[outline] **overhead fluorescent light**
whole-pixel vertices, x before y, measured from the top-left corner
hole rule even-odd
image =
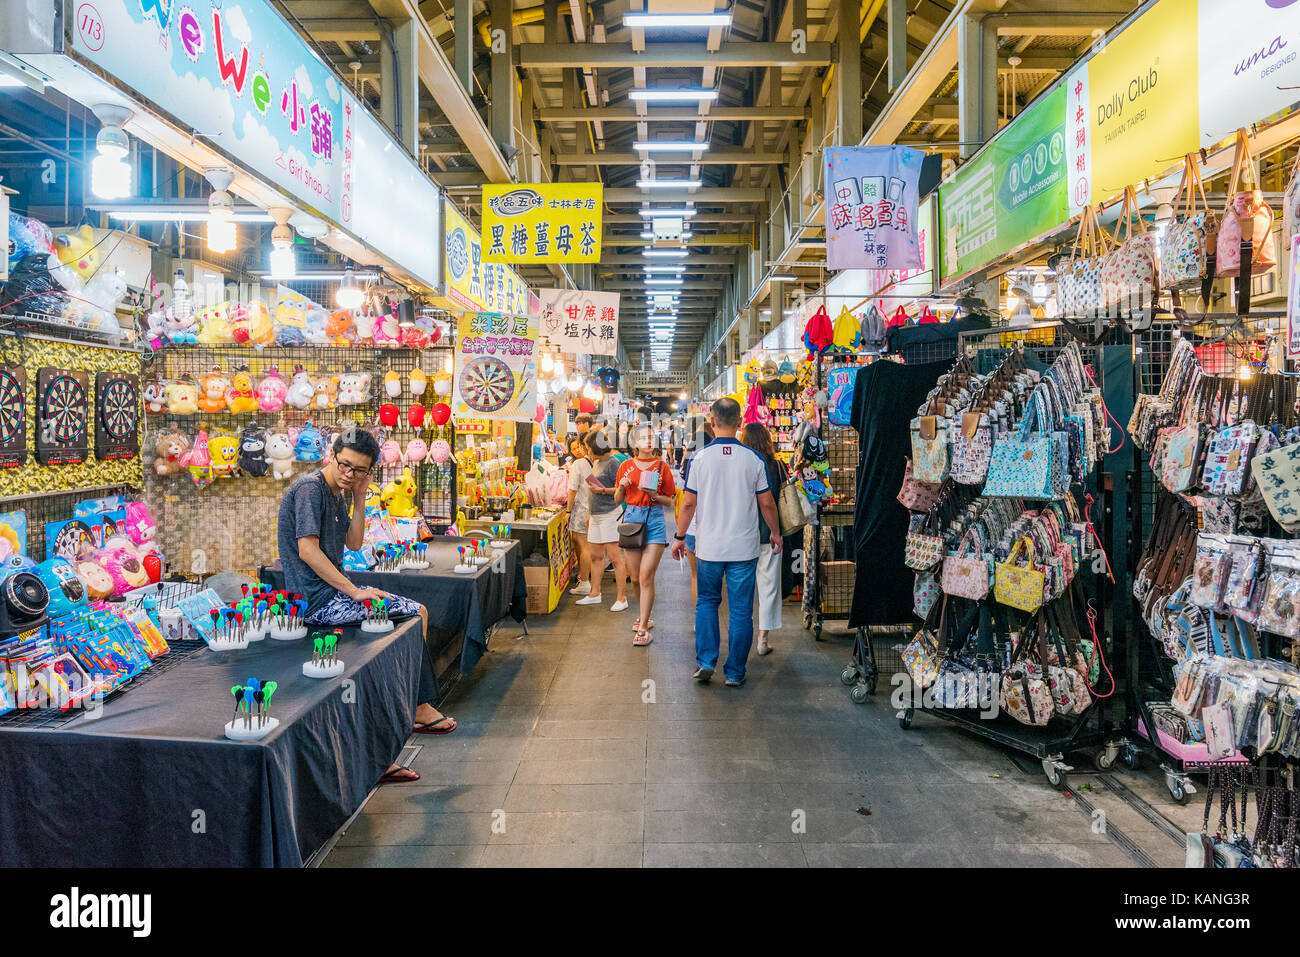
[[[206,207],[201,210],[196,207],[189,210],[164,211],[127,209],[106,211],[110,220],[145,223],[158,222],[177,223],[208,222],[210,215]],[[233,212],[227,218],[232,222],[255,223],[269,224],[273,222],[269,214],[259,211],[254,212]]]
[[[342,281],[348,273],[343,271],[321,272],[306,272],[298,270],[293,279],[285,280],[286,284],[293,284],[307,282],[319,282]],[[377,281],[382,278],[380,272],[371,271],[367,272],[353,272],[352,277],[359,282],[368,282]],[[269,271],[252,271],[251,275],[257,278],[272,278]]]
[[[641,208],[638,213],[644,217],[669,217],[680,218],[696,215],[697,210],[690,208]]]
[[[637,187],[641,189],[669,188],[686,189],[692,189],[703,185],[699,179],[638,179]]]
[[[678,258],[688,256],[688,250],[682,248],[680,249],[649,249],[643,250],[643,256],[648,257],[669,257]]]
[[[661,140],[657,141],[634,141],[634,149],[638,151],[656,152],[684,152],[707,151],[710,147],[710,143],[706,141],[700,142],[689,140]]]
[[[645,281],[647,285],[670,285],[679,286],[683,285],[683,279],[665,279],[647,278]]]
[[[655,274],[657,273],[681,275],[685,269],[685,265],[674,265],[656,266],[646,265],[642,267],[646,274]]]
[[[702,101],[715,101],[718,97],[718,92],[714,90],[698,89],[645,88],[629,90],[629,98],[633,100],[665,102]]]
[[[667,27],[696,28],[729,27],[733,16],[727,11],[712,13],[700,14],[628,12],[623,15],[623,26],[630,28],[644,28]]]
[[[769,281],[776,282],[793,282],[797,281],[797,277],[792,274],[784,273],[774,273],[769,277]]]

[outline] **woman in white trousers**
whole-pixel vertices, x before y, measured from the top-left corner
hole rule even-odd
[[[759,610],[756,654],[767,655],[772,651],[768,641],[769,633],[782,628],[781,555],[773,553],[770,541],[771,531],[760,516],[760,549],[756,572],[755,592]],[[784,467],[776,457],[774,446],[768,429],[760,423],[745,424],[741,437],[742,444],[758,452],[765,462],[769,486],[774,499],[779,500],[780,489],[785,477]]]

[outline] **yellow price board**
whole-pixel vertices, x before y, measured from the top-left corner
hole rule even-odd
[[[483,261],[489,263],[592,263],[600,261],[602,237],[602,183],[538,183],[509,185],[483,185],[482,195]]]

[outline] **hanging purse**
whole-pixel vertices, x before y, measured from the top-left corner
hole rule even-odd
[[[1218,222],[1206,199],[1198,162],[1199,154],[1192,153],[1184,157],[1182,179],[1176,205],[1181,201],[1181,211],[1177,213],[1177,221],[1168,227],[1160,248],[1160,286],[1173,290],[1198,288],[1204,278],[1211,275],[1217,239]]]
[[[933,509],[923,520],[921,515],[914,516],[913,522],[919,522],[919,527],[908,531],[905,541],[905,564],[916,571],[929,571],[941,562],[944,556],[944,538],[937,533],[935,513]]]
[[[994,599],[1001,604],[1027,612],[1036,612],[1044,602],[1045,574],[1034,562],[1034,546],[1027,536],[1018,539],[1005,562],[997,563],[995,568]],[[1023,565],[1018,562],[1022,549],[1028,548],[1027,562]]]
[[[1276,241],[1272,231],[1274,215],[1257,186],[1249,137],[1244,129],[1238,130],[1233,168],[1228,193],[1228,202],[1220,223],[1216,245],[1216,268],[1218,276],[1237,279],[1237,313],[1244,315],[1250,312],[1251,282],[1250,277],[1267,271],[1277,265]],[[1252,182],[1251,189],[1238,189],[1246,185],[1246,179]]]
[[[928,619],[913,639],[904,649],[900,656],[916,690],[923,690],[931,686],[937,677],[942,653],[943,630],[946,623],[946,598],[938,604],[939,611],[937,627],[932,631],[932,621]],[[930,614],[933,618],[933,607]]]
[[[933,571],[916,572],[914,587],[914,614],[923,619],[927,617],[934,604],[938,599],[941,592],[938,580]]]
[[[1018,431],[999,434],[994,441],[983,494],[992,497],[1010,497],[1030,499],[1052,499],[1060,496],[1060,475],[1063,465],[1059,460],[1059,447],[1054,435],[1048,431],[1046,401],[1040,387],[1032,395]]]
[[[1156,290],[1158,252],[1154,234],[1134,231],[1133,218],[1140,220],[1134,187],[1128,185],[1125,189],[1123,203],[1114,236],[1115,246],[1103,260],[1101,275],[1104,302],[1107,306],[1132,304],[1144,309],[1152,300]]]
[[[1083,210],[1070,258],[1061,268],[1058,274],[1058,297],[1061,314],[1066,316],[1095,312],[1103,307],[1103,299],[1100,274],[1102,257],[1107,253],[1105,238],[1096,220],[1096,211],[1090,206]]]
[[[781,487],[777,502],[781,534],[784,538],[796,532],[808,525],[808,519],[803,504],[806,500],[800,491],[796,483],[787,481]]]
[[[990,587],[991,563],[982,551],[977,530],[973,528],[963,539],[955,554],[945,558],[942,573],[942,590],[946,594],[978,601],[987,597]]]
[[[1025,725],[1038,726],[1047,724],[1056,711],[1048,681],[1043,676],[1046,666],[1041,663],[1045,657],[1041,631],[1036,641],[1027,635],[1022,635],[1013,654],[1010,669],[1002,674],[1000,693],[1000,707],[1015,720]],[[1026,660],[1028,647],[1035,644],[1039,645],[1039,663],[1035,668]]]
[[[902,486],[896,500],[911,512],[928,512],[938,501],[942,484],[917,481],[915,477],[911,459],[907,459],[904,477]]]
[[[936,415],[921,415],[911,421],[912,475],[918,481],[935,484],[942,483],[948,476],[950,468],[950,453],[949,424],[946,418]]]

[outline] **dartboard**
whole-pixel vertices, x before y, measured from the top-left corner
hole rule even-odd
[[[113,373],[99,373],[96,380],[96,456],[102,460],[129,458],[138,454],[139,394],[138,378],[135,374]]]
[[[57,531],[49,547],[51,558],[64,558],[70,561],[76,561],[84,553],[95,548],[90,528],[83,521],[73,520],[65,523]]]
[[[37,459],[46,464],[73,464],[83,462],[88,454],[88,374],[81,370],[43,368],[38,375],[38,418]]]
[[[0,367],[0,467],[9,467],[23,465],[27,459],[26,440],[27,432],[25,399],[26,371],[23,367]]]
[[[501,410],[513,397],[515,386],[515,375],[502,360],[488,355],[471,361],[461,373],[461,395],[471,410],[481,413],[491,413]]]

